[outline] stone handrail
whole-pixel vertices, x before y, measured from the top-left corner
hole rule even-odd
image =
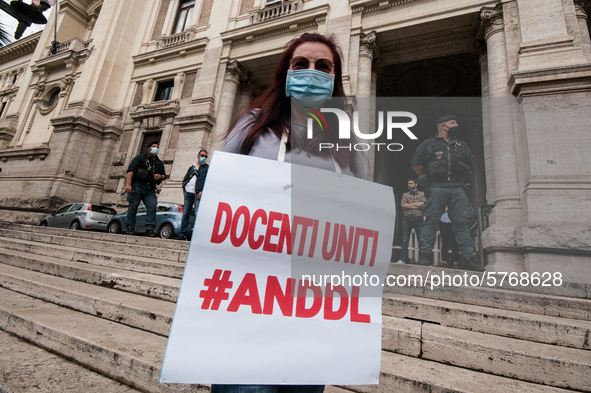
[[[262,22],[298,12],[302,9],[303,4],[303,0],[293,0],[291,1],[283,1],[279,4],[275,6],[266,7],[261,9],[254,9],[249,12],[249,23],[252,24]]]
[[[46,46],[45,57],[47,57],[59,54],[68,51],[73,51],[77,52],[86,49],[90,46],[91,40],[87,41],[84,41],[77,37],[71,39],[58,44],[57,49],[55,54],[51,54],[51,46]]]
[[[195,34],[195,29],[191,27],[191,28],[184,30],[183,32],[168,36],[163,36],[156,38],[156,49],[161,49],[181,44],[190,41],[194,38]]]

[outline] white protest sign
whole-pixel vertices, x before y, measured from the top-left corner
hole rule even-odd
[[[162,369],[160,381],[166,383],[265,384],[378,384],[381,355],[381,293],[390,259],[395,217],[394,197],[390,187],[323,170],[234,154],[215,152],[200,205]]]

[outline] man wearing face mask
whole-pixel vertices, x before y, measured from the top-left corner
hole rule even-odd
[[[466,177],[475,170],[474,159],[468,146],[463,142],[457,139],[459,128],[456,117],[451,114],[440,118],[437,122],[437,136],[424,141],[416,150],[411,163],[412,168],[419,176],[426,175],[429,181],[428,197],[423,208],[423,213],[426,218],[420,242],[420,252],[419,265],[431,265],[431,252],[436,240],[436,233],[439,227],[439,221],[447,205],[449,218],[452,222],[455,237],[463,258],[463,269],[478,271],[482,270],[474,255],[474,242],[470,235],[468,220],[473,216],[473,210],[468,200],[467,191],[464,186],[469,183]]]
[[[414,228],[418,239],[420,240],[424,224],[423,215],[421,209],[424,205],[425,197],[424,193],[417,190],[418,182],[412,178],[408,180],[408,188],[409,192],[403,194],[401,201],[401,206],[404,212],[403,229],[403,241],[399,261],[396,263],[401,264],[410,262],[407,257],[408,253],[408,248],[412,229]]]
[[[125,192],[128,194],[127,198],[129,205],[126,222],[127,230],[127,235],[133,235],[135,231],[135,227],[137,211],[140,201],[143,201],[146,207],[146,235],[150,237],[155,237],[154,229],[156,217],[157,199],[155,191],[156,185],[160,184],[166,177],[164,165],[162,161],[158,158],[159,148],[159,142],[155,141],[148,144],[148,154],[138,154],[131,162],[127,171]]]
[[[208,155],[207,150],[200,150],[198,154],[198,161],[194,163],[189,168],[184,178],[182,183],[184,194],[184,201],[183,214],[180,233],[176,240],[187,240],[187,236],[189,233],[189,221],[193,205],[195,206],[195,215],[197,212],[209,166],[206,162]]]

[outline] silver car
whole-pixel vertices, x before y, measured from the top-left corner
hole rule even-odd
[[[63,207],[47,216],[41,221],[40,225],[61,228],[69,228],[74,230],[87,229],[107,231],[107,226],[112,217],[117,213],[114,209],[96,204],[86,203],[75,203]]]

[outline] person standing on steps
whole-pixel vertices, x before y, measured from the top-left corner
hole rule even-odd
[[[189,168],[183,180],[182,185],[184,193],[184,201],[183,214],[180,233],[176,240],[187,240],[187,236],[189,232],[189,221],[193,205],[195,208],[195,215],[197,213],[203,189],[209,166],[206,162],[208,155],[207,150],[200,150],[198,154],[198,161],[194,163]]]
[[[156,218],[157,198],[155,191],[157,185],[161,183],[166,177],[164,163],[158,158],[159,148],[159,141],[154,141],[148,144],[148,150],[146,154],[139,154],[132,160],[127,170],[125,190],[129,204],[126,220],[127,232],[128,235],[134,235],[137,211],[141,200],[146,205],[146,235],[150,237],[155,237],[154,231]]]
[[[473,209],[468,200],[467,190],[471,187],[467,177],[476,169],[472,153],[466,143],[458,139],[459,127],[455,115],[446,115],[437,120],[437,135],[421,143],[416,150],[411,163],[412,169],[421,177],[426,175],[429,185],[424,189],[427,197],[422,210],[426,218],[420,242],[420,251],[419,264],[426,266],[431,264],[431,252],[436,240],[436,233],[439,228],[440,219],[447,206],[455,238],[463,257],[463,268],[468,270],[483,271],[474,255],[474,241],[470,234],[468,221],[473,216]],[[420,177],[418,182],[422,184]]]

